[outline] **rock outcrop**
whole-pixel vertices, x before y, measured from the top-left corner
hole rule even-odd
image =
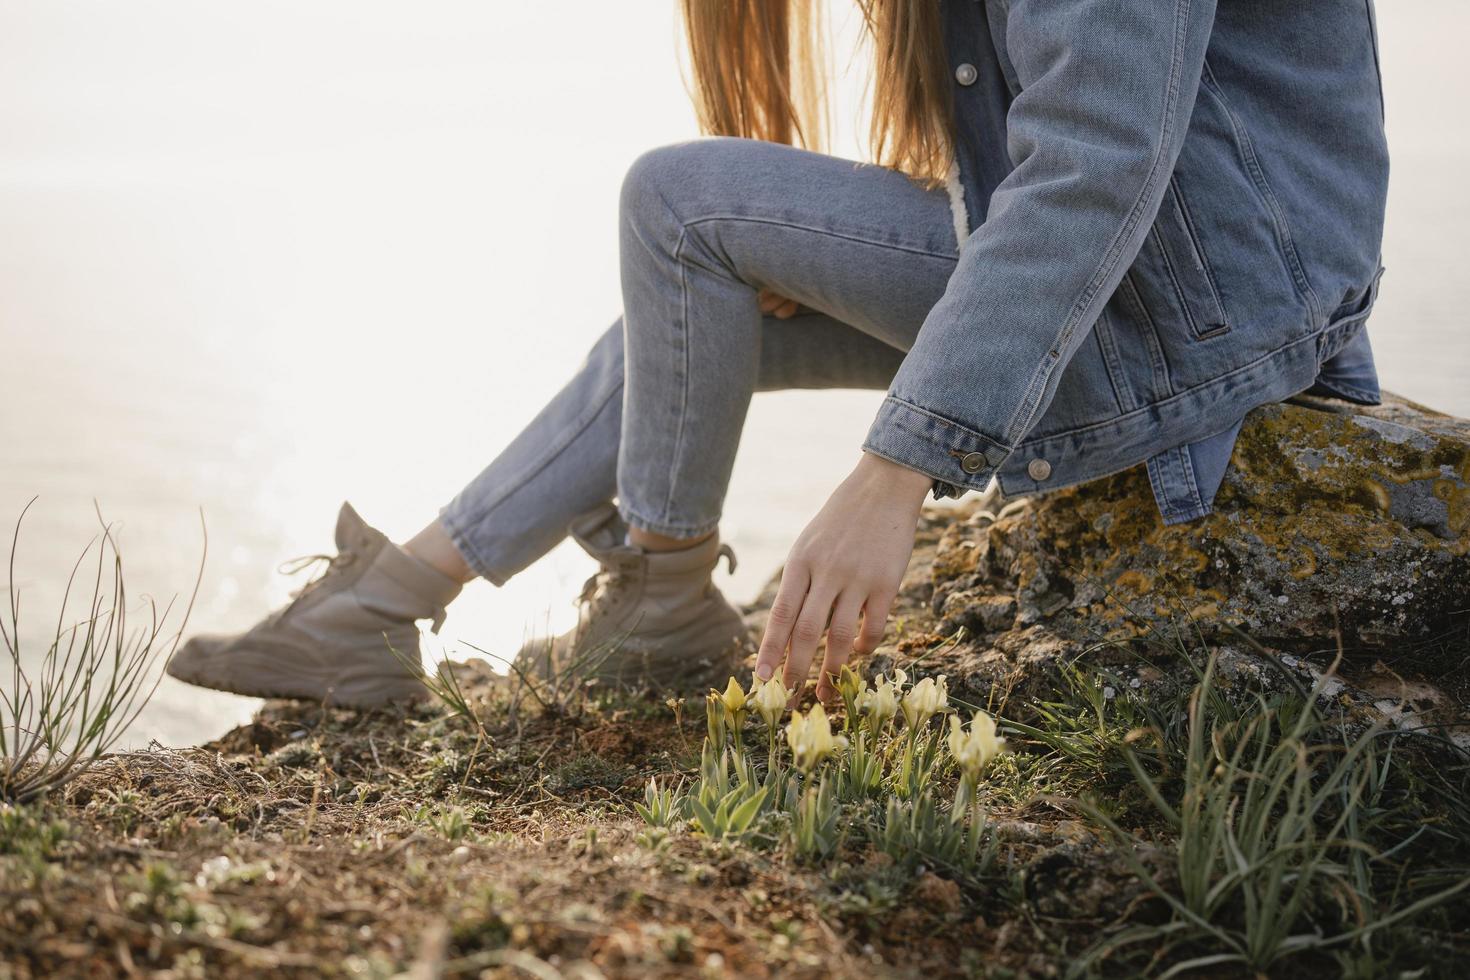
[[[875,668],[894,665],[949,675],[951,685],[983,704],[1001,690],[1014,697],[1053,688],[1056,668],[1086,652],[1136,689],[1161,677],[1156,658],[1139,657],[1137,638],[1148,634],[1181,637],[1181,648],[1206,643],[1220,650],[1226,669],[1265,676],[1299,670],[1304,685],[1342,649],[1345,657],[1332,691],[1408,725],[1444,725],[1464,743],[1470,650],[1470,424],[1394,397],[1377,409],[1314,399],[1259,408],[1246,420],[1212,516],[1171,528],[1162,525],[1142,466],[1080,487],[1001,507],[992,499],[927,510],[895,623],[895,643],[881,651]]]

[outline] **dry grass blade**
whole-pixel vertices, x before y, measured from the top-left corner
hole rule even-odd
[[[452,665],[446,662],[431,672],[424,667],[421,658],[407,655],[388,642],[388,648],[393,655],[407,670],[413,674],[433,697],[447,707],[453,714],[462,718],[482,737],[489,737],[485,725],[472,705],[469,697],[464,690]]]
[[[97,514],[103,531],[81,554],[67,579],[49,646],[29,667],[20,630],[20,590],[16,583],[16,564],[21,526],[34,498],[16,519],[8,565],[8,606],[0,621],[0,639],[11,662],[9,687],[0,691],[0,800],[16,804],[36,799],[74,779],[112,747],[138,717],[161,681],[163,668],[177,646],[197,597],[207,553],[207,531],[204,536],[198,575],[177,629],[167,635],[173,601],[159,609],[155,601],[147,600],[148,622],[140,629],[130,629],[122,560],[110,526]],[[73,597],[79,573],[95,546],[96,552],[90,598],[79,620],[70,623]]]

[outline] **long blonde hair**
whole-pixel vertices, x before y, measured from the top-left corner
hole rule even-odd
[[[820,7],[826,0],[681,0],[693,74],[693,97],[701,129],[708,134],[757,138],[822,151],[828,139],[828,110],[826,97],[826,30]],[[869,142],[873,162],[902,171],[927,187],[944,183],[952,147],[952,102],[938,0],[857,0],[875,57]]]

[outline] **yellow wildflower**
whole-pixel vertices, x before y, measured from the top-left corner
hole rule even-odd
[[[987,766],[1004,748],[1005,740],[996,736],[996,725],[994,719],[983,711],[976,711],[967,729],[956,716],[951,716],[948,743],[950,754],[963,774],[970,779],[977,779]]]
[[[768,728],[774,728],[784,711],[790,696],[782,681],[778,677],[774,676],[752,690],[749,700],[757,713]]]
[[[861,695],[859,705],[860,710],[869,717],[874,731],[880,731],[898,712],[900,690],[902,681],[890,681],[880,674],[876,679],[874,687]]]
[[[924,678],[915,684],[902,698],[901,706],[906,724],[912,729],[922,728],[935,714],[948,710],[947,682],[944,675],[940,675],[936,678]]]
[[[719,699],[727,712],[733,715],[743,711],[746,706],[747,696],[733,676],[728,681],[727,687],[723,693],[718,695]]]
[[[818,703],[805,715],[795,711],[786,729],[787,740],[792,750],[796,766],[808,775],[823,761],[846,747],[847,743],[845,738],[833,735],[828,718],[822,705]]]
[[[864,678],[848,664],[844,664],[841,668],[836,680],[836,687],[845,700],[852,702],[858,701],[867,691],[867,685]]]

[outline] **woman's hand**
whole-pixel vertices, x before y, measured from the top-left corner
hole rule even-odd
[[[828,642],[816,693],[826,702],[834,696],[834,677],[853,651],[870,654],[881,641],[889,608],[896,595],[913,548],[919,509],[933,482],[930,477],[868,452],[800,535],[789,554],[759,652],[755,674],[761,681],[771,677],[784,660],[783,684],[797,692],[803,687],[817,647],[825,630]]]
[[[795,315],[803,309],[801,305],[792,300],[766,289],[758,289],[758,306],[762,314],[773,315],[780,319],[787,319]]]

